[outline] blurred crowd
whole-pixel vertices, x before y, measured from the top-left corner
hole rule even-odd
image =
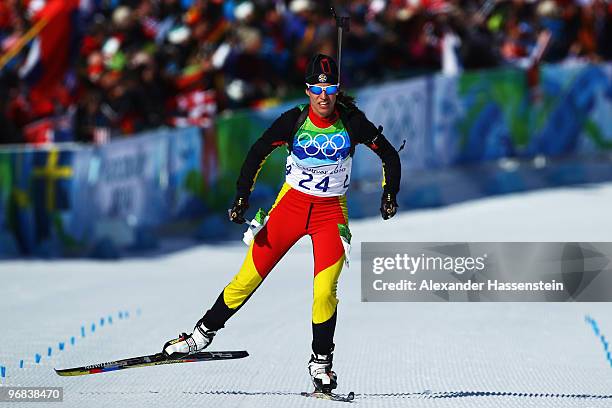
[[[79,48],[73,52],[71,68],[50,102],[42,103],[28,91],[28,82],[19,77],[19,69],[26,62],[27,48],[2,69],[0,76],[0,143],[23,142],[25,130],[42,119],[63,115],[77,141],[103,143],[111,138],[161,126],[197,126],[208,130],[216,114],[224,111],[245,107],[264,107],[289,98],[303,96],[303,72],[310,56],[317,52],[335,55],[337,38],[335,22],[330,14],[331,1],[293,0],[82,0]],[[600,61],[612,59],[612,3],[604,0],[485,1],[479,0],[359,0],[332,2],[338,14],[350,16],[350,32],[344,36],[341,81],[344,88],[352,88],[389,79],[439,71],[454,74],[466,69],[479,69],[508,65],[526,68],[541,58],[545,62],[576,60]],[[0,0],[0,54],[4,54],[30,29],[32,17],[44,4],[46,0]]]

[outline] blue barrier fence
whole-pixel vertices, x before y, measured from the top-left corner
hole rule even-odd
[[[403,209],[437,206],[483,196],[546,187],[612,179],[612,166],[605,156],[612,146],[612,64],[598,65],[546,66],[541,69],[539,87],[529,88],[525,71],[499,70],[467,73],[457,77],[430,76],[363,89],[356,93],[359,105],[373,123],[384,125],[384,133],[396,147],[406,140],[406,148],[401,154],[403,172],[402,189],[399,199]],[[230,224],[221,221],[235,187],[227,181],[229,173],[237,173],[241,160],[236,159],[235,138],[251,142],[278,114],[294,105],[290,103],[262,112],[240,112],[233,120],[225,121],[216,141],[203,138],[197,129],[163,129],[98,147],[69,144],[41,148],[25,147],[0,149],[0,258],[27,255],[48,256],[118,256],[118,248],[150,248],[155,246],[154,229],[173,222],[208,215],[201,236],[222,236],[229,231]],[[380,190],[381,165],[373,153],[360,149],[354,162],[351,191],[348,197],[351,217],[375,214]],[[265,178],[258,183],[257,199],[271,202],[282,179],[283,160],[274,160],[269,165],[278,178]],[[515,165],[507,165],[506,159],[516,160]],[[544,167],[540,156],[547,157]]]

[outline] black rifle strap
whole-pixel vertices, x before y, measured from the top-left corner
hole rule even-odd
[[[293,144],[293,140],[296,134],[301,127],[303,125],[307,118],[309,113],[309,105],[305,105],[297,119],[292,132],[289,138],[289,142],[287,146],[288,150],[291,151]]]

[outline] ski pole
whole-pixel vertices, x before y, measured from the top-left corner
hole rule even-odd
[[[346,31],[347,33],[350,32],[350,17],[346,16],[338,17],[333,6],[330,9],[332,16],[335,20],[338,32],[337,60],[338,62],[338,81],[340,82],[341,65],[342,47],[342,42],[343,32]]]

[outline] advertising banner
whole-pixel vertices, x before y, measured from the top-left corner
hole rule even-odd
[[[95,149],[89,169],[88,176],[88,194],[91,198],[88,211],[93,218],[110,218],[127,220],[130,225],[154,224],[168,216],[169,165],[168,161],[169,141],[168,136],[158,133],[123,140],[102,146]]]
[[[105,239],[120,247],[134,245],[139,229],[155,227],[181,217],[201,215],[204,208],[201,204],[202,153],[199,129],[188,128],[179,130],[163,129],[99,146],[68,144],[5,149],[0,154],[0,226],[3,232],[0,239],[3,243],[10,236],[19,253],[49,256],[85,254],[98,242]]]

